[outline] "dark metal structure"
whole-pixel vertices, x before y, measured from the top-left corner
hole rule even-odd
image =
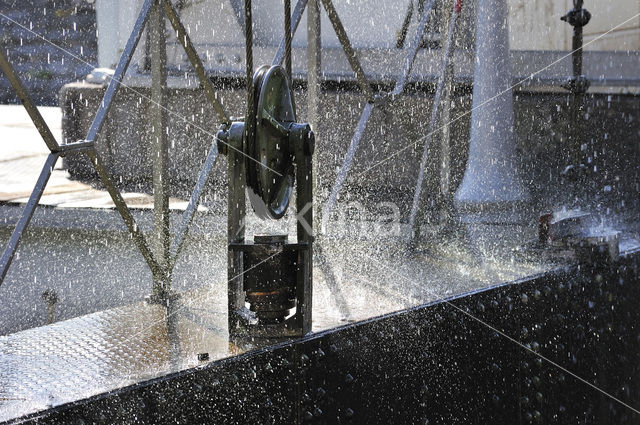
[[[313,230],[312,199],[314,136],[309,125],[298,123],[291,87],[291,38],[309,2],[309,105],[317,108],[319,10],[317,0],[299,0],[292,15],[290,2],[285,0],[285,37],[272,66],[253,70],[251,0],[245,0],[247,112],[244,121],[228,118],[170,0],[145,0],[132,34],[85,141],[61,146],[55,141],[1,50],[0,66],[22,100],[51,152],[23,215],[2,255],[0,281],[4,277],[58,157],[75,153],[88,154],[154,275],[153,300],[166,306],[168,317],[172,307],[171,271],[180,252],[206,182],[219,152],[227,155],[229,179],[228,240],[228,315],[230,336],[296,336],[300,338],[125,387],[8,421],[12,423],[301,423],[423,423],[523,424],[640,423],[640,388],[636,379],[640,358],[639,310],[640,250],[634,246],[613,262],[595,252],[589,258],[592,263],[563,267],[541,275],[480,290],[362,322],[310,335]],[[150,26],[154,157],[153,173],[155,206],[153,244],[149,244],[99,159],[93,146],[146,24]],[[211,147],[173,241],[169,241],[168,216],[166,116],[166,57],[163,28],[165,16],[171,22],[223,127]],[[425,4],[416,37],[408,46],[402,75],[391,96],[375,96],[331,1],[321,0],[367,101],[322,218],[330,215],[374,106],[387,102],[403,92],[433,0]],[[253,245],[245,242],[246,188],[257,216],[278,219],[286,210],[296,181],[297,241],[290,244],[284,236],[255,237]],[[460,3],[456,3],[447,45],[451,40]],[[447,84],[446,65],[438,85]],[[316,120],[319,112],[312,108],[310,121]],[[416,199],[420,198],[421,182],[417,184]]]
[[[248,140],[253,139],[257,121],[267,109],[267,101],[254,105],[251,6],[250,0],[245,3],[245,13],[247,48],[247,79],[248,113],[255,110],[245,133],[239,139],[240,147],[231,146],[223,140],[214,139],[172,243],[169,231],[169,184],[168,173],[169,153],[166,132],[168,114],[177,115],[166,107],[167,85],[166,36],[164,31],[165,19],[169,20],[197,76],[210,105],[225,128],[230,128],[232,124],[223,107],[184,26],[170,0],[145,0],[103,99],[84,140],[64,145],[58,144],[23,87],[18,76],[4,54],[0,53],[0,66],[34,122],[51,153],[47,159],[30,199],[0,259],[0,285],[6,275],[23,233],[27,227],[58,158],[75,153],[87,154],[153,274],[153,291],[149,301],[166,304],[174,295],[171,290],[171,275],[218,153],[219,144],[237,152],[243,159],[254,159],[255,149],[265,145],[251,146],[254,150],[250,155],[244,151],[249,147]],[[99,158],[94,144],[104,124],[117,93],[123,86],[133,90],[122,82],[145,28],[149,28],[152,86],[150,101],[153,105],[151,112],[153,156],[154,228],[151,244],[138,227],[128,207]],[[300,0],[296,6],[293,17],[287,16],[284,21],[287,27],[281,48],[274,59],[274,66],[284,62],[288,70],[288,78],[283,84],[282,79],[272,78],[266,81],[279,81],[280,86],[268,90],[264,96],[273,96],[272,91],[277,90],[280,96],[284,91],[289,98],[289,111],[278,117],[289,127],[280,129],[275,119],[267,120],[277,130],[283,132],[300,146],[292,146],[288,155],[295,159],[298,181],[309,181],[309,187],[298,192],[298,202],[311,202],[311,156],[313,152],[313,135],[308,125],[296,126],[290,118],[295,118],[295,110],[290,87],[291,38],[299,23],[307,1]],[[230,230],[230,242],[241,242],[244,238],[239,236],[240,217],[244,214],[244,165],[235,164],[236,158],[232,153],[230,163],[238,166],[230,168],[231,174],[238,182],[237,198],[242,190],[242,200],[238,200],[238,208],[230,208],[230,221],[235,223]],[[299,242],[311,243],[311,233],[305,229],[305,236],[300,233]],[[290,13],[290,0],[285,1],[285,12]],[[285,211],[289,200],[281,206],[280,217]],[[271,193],[265,188],[264,198],[268,200]],[[312,223],[310,208],[305,217]],[[256,162],[265,169],[271,169],[269,165]],[[270,99],[269,105],[276,105],[276,99]],[[285,181],[290,187],[293,175]],[[262,185],[269,180],[263,174]],[[310,19],[318,19],[317,15],[310,14]],[[265,141],[274,142],[267,135]],[[277,68],[272,74],[280,75]]]
[[[640,250],[624,251],[618,262],[564,267],[530,278],[493,287],[302,338],[124,388],[19,419],[19,423],[137,423],[141,424],[260,423],[386,424],[390,423],[433,424],[469,423],[474,424],[640,424],[640,389],[636,378],[640,361],[637,299],[640,286]]]
[[[289,77],[281,66],[262,66],[253,76],[251,101],[244,122],[232,122],[229,126],[223,124],[218,134],[218,139],[229,160],[228,240],[229,246],[229,279],[228,308],[230,333],[264,336],[301,336],[311,331],[313,227],[313,187],[312,158],[315,146],[315,137],[309,125],[296,123],[295,105]],[[254,236],[254,244],[245,243],[245,225],[246,219],[245,188],[254,211],[261,219],[281,219],[288,208],[295,180],[297,188],[296,197],[297,239],[296,244],[289,244],[286,236]],[[287,317],[293,308],[295,313]]]
[[[69,154],[84,153],[89,156],[91,162],[110,195],[138,247],[154,276],[153,299],[164,302],[170,292],[170,278],[175,259],[169,256],[170,252],[179,252],[198,203],[202,185],[198,184],[183,217],[181,229],[177,233],[174,246],[170,247],[168,229],[168,194],[166,188],[167,148],[167,142],[164,132],[167,110],[165,105],[166,77],[166,59],[164,53],[164,31],[151,31],[155,55],[151,66],[154,84],[152,99],[155,107],[153,116],[154,128],[154,144],[157,160],[154,164],[155,240],[151,246],[137,225],[127,205],[102,164],[94,147],[94,143],[112,106],[115,95],[122,85],[122,80],[130,63],[134,51],[150,18],[155,21],[151,23],[150,28],[164,26],[165,13],[178,34],[208,97],[223,123],[229,121],[216,97],[210,81],[206,78],[202,64],[190,41],[188,36],[169,0],[145,0],[117,67],[85,139],[76,143],[61,145],[57,143],[24,89],[11,65],[2,53],[0,60],[0,65],[40,132],[51,153],[47,160],[21,219],[15,229],[7,246],[3,252],[0,264],[0,283],[4,278],[19,244],[20,239],[32,216],[58,158]],[[201,177],[205,180],[209,171],[204,167]]]
[[[571,93],[573,98],[570,104],[571,122],[571,141],[574,146],[580,146],[583,142],[583,137],[584,101],[584,96],[590,85],[589,81],[583,74],[583,27],[588,24],[591,18],[590,12],[583,8],[584,0],[573,0],[574,7],[565,15],[561,19],[573,27],[572,50],[572,60],[573,74],[565,83],[563,87]],[[572,166],[574,174],[581,167],[585,168],[585,159],[578,157],[572,159]],[[581,152],[581,149],[576,149],[576,152]]]

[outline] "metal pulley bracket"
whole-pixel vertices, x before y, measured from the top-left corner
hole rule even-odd
[[[582,27],[587,25],[591,18],[591,13],[586,10],[580,6],[579,8],[575,7],[569,11],[566,15],[562,16],[560,19],[575,27],[576,26]]]
[[[229,126],[222,125],[217,137],[223,142],[235,147],[240,147],[245,155],[247,188],[252,207],[257,216],[261,218],[279,219],[283,217],[289,205],[295,179],[294,158],[296,144],[302,144],[305,155],[312,156],[315,146],[315,137],[309,125],[297,123],[292,89],[285,71],[282,66],[263,66],[256,71],[253,82],[255,104],[249,111],[244,123],[234,122]],[[226,153],[226,147],[222,147],[221,152]],[[244,140],[237,140],[244,135]]]

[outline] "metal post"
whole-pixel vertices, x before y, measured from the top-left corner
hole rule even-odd
[[[449,22],[446,42],[445,44],[440,73],[437,82],[437,87],[431,111],[429,123],[420,166],[416,187],[414,194],[409,220],[409,227],[411,231],[408,243],[409,246],[413,243],[415,238],[420,236],[420,226],[417,218],[419,210],[426,169],[429,158],[430,143],[441,107],[442,99],[443,94],[450,79],[450,75],[453,71],[452,65],[453,43],[457,19],[461,10],[459,6],[460,2],[456,1]]]
[[[302,322],[297,324],[304,334],[310,332],[312,323],[312,305],[313,235],[309,225],[313,224],[313,184],[304,183],[313,181],[312,155],[305,155],[304,148],[301,144],[295,148],[296,168],[296,211],[298,215],[297,228],[297,242],[302,245],[306,245],[306,249],[298,251],[298,275],[297,298],[300,303],[297,307],[296,317]]]
[[[321,29],[320,10],[318,0],[309,0],[307,10],[307,114],[307,120],[316,136],[316,145],[318,145],[319,109],[321,89]],[[314,170],[314,193],[317,186],[317,149],[315,150],[313,164]]]
[[[148,29],[150,33],[151,73],[152,78],[150,116],[153,129],[152,133],[154,216],[154,229],[153,248],[156,260],[161,268],[165,271],[164,276],[153,275],[153,296],[158,300],[164,300],[171,288],[170,256],[169,211],[169,178],[168,173],[169,157],[167,135],[167,115],[165,106],[167,94],[166,47],[166,43],[164,6],[161,0],[156,0],[151,10],[150,19]]]
[[[227,154],[228,162],[228,179],[229,183],[227,224],[228,230],[228,244],[240,244],[245,242],[245,219],[246,215],[245,194],[246,183],[245,178],[245,159],[237,149],[241,148],[241,146],[232,146],[236,149],[229,149]],[[243,284],[243,256],[242,251],[228,249],[228,321],[230,334],[240,325],[238,312],[244,307]],[[230,138],[230,142],[235,139]]]
[[[584,107],[584,96],[589,86],[589,82],[582,73],[583,55],[582,49],[583,43],[583,26],[587,25],[592,15],[583,7],[583,0],[573,0],[574,8],[560,19],[573,26],[572,55],[573,76],[565,83],[563,87],[572,93],[572,101],[570,107],[571,122],[570,123],[570,140],[573,153],[572,166],[567,171],[572,168],[576,171],[582,163],[581,153],[582,135],[582,123],[581,112]]]

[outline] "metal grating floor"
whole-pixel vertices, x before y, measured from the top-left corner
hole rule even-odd
[[[67,403],[76,401],[150,379],[243,353],[274,342],[266,340],[256,340],[239,346],[229,341],[226,308],[226,287],[217,285],[184,293],[171,309],[143,302],[103,311],[0,337],[0,422],[9,421]],[[314,310],[314,330],[333,328],[345,323],[344,318],[331,306],[330,295],[319,290]],[[365,319],[373,315],[400,309],[404,306],[395,302],[373,308],[370,302],[364,308],[353,311],[352,321]],[[208,353],[208,358],[205,362],[198,359],[199,353]],[[369,289],[364,296],[373,296]]]
[[[209,362],[245,351],[230,344],[227,337],[226,316],[215,311],[223,311],[223,305],[210,302],[207,310],[196,307],[193,301],[186,299],[178,302],[173,313],[162,306],[141,303],[96,313],[38,328],[0,337],[0,421],[10,420],[51,407],[81,399],[154,377],[196,366],[199,353],[209,353]],[[193,299],[204,301],[201,293]]]

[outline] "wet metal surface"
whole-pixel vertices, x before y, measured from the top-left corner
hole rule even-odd
[[[132,384],[137,382],[199,365],[198,354],[208,353],[210,361],[237,354],[227,339],[226,324],[225,299],[220,295],[218,304],[210,303],[205,311],[192,307],[189,301],[180,302],[172,313],[162,306],[141,303],[96,313],[42,327],[32,329],[0,338],[0,420],[6,420]]]
[[[226,309],[226,284],[219,282],[215,285],[187,292],[170,308],[142,303],[103,311],[6,336],[0,338],[0,421],[8,420],[193,367],[203,363],[197,359],[207,352],[209,362],[236,355],[270,343],[257,341],[239,347],[229,342]],[[388,245],[387,249],[374,254],[378,260],[375,266],[330,255],[327,260],[338,276],[343,299],[337,299],[330,289],[321,270],[317,270],[314,288],[313,332],[317,332],[428,302],[448,294],[458,293],[483,286],[490,282],[498,282],[525,276],[550,269],[551,265],[502,263],[496,260],[481,265],[460,261],[466,254],[453,248],[436,253],[443,261],[420,255],[407,259],[400,265],[394,265],[394,256],[402,243]],[[348,246],[370,249],[371,240],[351,241]],[[340,302],[347,299],[347,310],[342,312]],[[347,241],[331,241],[334,249]],[[409,284],[406,278],[398,279],[397,274],[411,277]]]
[[[40,412],[23,419],[30,423],[255,423],[398,423],[488,423],[495,424],[560,423],[637,423],[633,408],[638,405],[637,368],[638,360],[637,317],[638,243],[616,263],[582,267],[562,267],[522,279],[341,327],[316,332],[307,337],[256,350],[256,345],[236,348],[217,336],[214,299],[221,294],[201,295],[202,304],[190,301],[177,323],[165,325],[166,316],[156,306],[139,316],[142,323],[157,320],[157,325],[127,347],[105,347],[105,340],[128,341],[143,325],[132,325],[131,310],[96,320],[77,319],[57,325],[56,333],[79,345],[57,344],[47,353],[35,343],[28,344],[18,335],[4,339],[0,352],[18,352],[1,358],[15,360],[34,351],[41,356],[35,367],[15,374],[15,383],[29,389],[15,395],[37,393],[46,400],[48,392],[79,400],[60,407],[61,399],[42,402],[32,394],[30,400],[6,402],[14,394],[4,394],[3,419],[7,417],[5,406]],[[191,355],[203,349],[209,350],[210,360],[228,356],[233,358],[174,373],[197,363]],[[56,379],[45,362],[56,350],[68,356],[68,362],[57,360],[63,382]],[[129,383],[134,384],[88,399],[99,390]],[[195,319],[206,332],[186,324]],[[397,280],[411,280],[402,269]],[[202,305],[212,305],[209,315],[203,313]],[[101,359],[86,358],[97,353],[106,355]],[[82,324],[103,326],[82,329]],[[180,338],[172,340],[172,328]],[[66,391],[62,384],[75,386]],[[52,386],[45,391],[40,383]],[[22,334],[35,336],[33,330]],[[103,369],[114,375],[104,376]]]

